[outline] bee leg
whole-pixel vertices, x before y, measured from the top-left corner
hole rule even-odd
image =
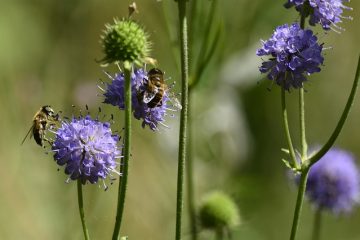
[[[161,107],[163,105],[163,101],[161,100],[157,105],[157,107]]]
[[[55,141],[47,139],[44,135],[43,137],[43,141],[47,141],[45,142],[49,143],[50,146],[52,146],[54,142]],[[46,147],[44,146],[43,146],[44,148]]]

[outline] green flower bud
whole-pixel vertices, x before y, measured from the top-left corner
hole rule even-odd
[[[101,37],[105,55],[106,55],[103,60],[106,63],[121,62],[130,63],[134,63],[138,65],[142,65],[147,58],[150,50],[150,44],[148,39],[148,35],[140,25],[130,19],[126,19],[120,20],[115,19],[113,24],[106,24],[105,26],[104,35]]]
[[[240,222],[240,218],[238,208],[234,202],[229,196],[222,192],[217,191],[211,193],[205,197],[201,204],[200,209],[199,216],[202,227],[213,230],[217,230],[225,228],[229,228],[238,225]]]

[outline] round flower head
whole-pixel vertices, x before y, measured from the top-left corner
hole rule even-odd
[[[107,24],[102,37],[101,36],[104,49],[105,57],[103,61],[107,63],[118,62],[118,61],[125,62],[135,63],[141,65],[147,57],[149,52],[150,46],[148,39],[148,34],[143,30],[141,26],[135,22],[129,19],[120,21],[115,19],[113,24]]]
[[[309,23],[314,26],[315,24],[320,23],[324,30],[329,30],[333,25],[337,29],[342,29],[335,24],[342,22],[341,18],[346,18],[351,19],[350,17],[346,17],[342,16],[343,9],[351,10],[353,9],[344,5],[343,2],[349,2],[349,0],[288,0],[288,2],[284,4],[286,8],[291,8],[289,7],[295,6],[296,10],[303,14],[306,16],[310,15]]]
[[[263,56],[270,55],[271,57],[268,61],[264,61],[259,69],[263,73],[268,73],[267,77],[288,91],[291,87],[295,88],[299,88],[303,87],[303,82],[306,81],[306,76],[321,70],[319,66],[322,64],[324,59],[321,54],[322,52],[322,45],[317,44],[317,38],[311,30],[304,30],[296,23],[289,26],[287,24],[277,27],[274,33],[269,40],[263,42],[262,48],[258,49],[256,54],[259,56]]]
[[[224,228],[229,228],[235,226],[240,223],[240,218],[237,206],[231,198],[227,194],[217,191],[209,194],[203,201],[200,207],[199,216],[201,225],[205,228],[217,230]]]
[[[73,180],[80,179],[84,185],[88,180],[91,184],[98,182],[99,179],[104,179],[109,175],[110,177],[112,173],[121,174],[115,169],[118,165],[116,159],[120,157],[121,152],[118,147],[119,135],[113,135],[108,122],[103,123],[97,120],[93,120],[90,116],[86,116],[87,117],[74,118],[69,122],[63,121],[61,127],[57,130],[55,140],[52,146],[52,150],[55,151],[54,158],[58,165],[62,166],[65,165],[65,173],[69,175],[69,178]]]
[[[132,109],[134,117],[139,120],[142,120],[142,127],[148,126],[152,131],[158,130],[158,125],[160,124],[166,126],[164,123],[165,119],[164,118],[167,114],[167,110],[169,110],[171,106],[168,106],[169,98],[167,89],[164,91],[161,104],[154,107],[149,107],[143,100],[141,93],[146,91],[148,81],[148,74],[145,70],[140,68],[141,69],[135,69],[131,76],[132,94]],[[115,75],[110,84],[107,84],[107,88],[104,93],[105,98],[104,103],[110,104],[114,106],[118,106],[123,111],[125,107],[124,85],[125,81],[123,72]]]
[[[339,149],[333,148],[321,159],[311,167],[308,178],[306,193],[307,197],[315,206],[317,208],[330,210],[335,213],[345,212],[349,212],[354,204],[359,200],[360,192],[359,183],[359,172],[354,162],[353,156],[347,152]]]

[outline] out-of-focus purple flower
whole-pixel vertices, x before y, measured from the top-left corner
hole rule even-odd
[[[354,157],[349,153],[343,150],[333,148],[321,159],[311,167],[308,178],[306,193],[307,197],[315,206],[317,208],[330,210],[336,214],[343,212],[350,212],[354,204],[358,202],[360,194],[360,190],[359,186],[360,181],[359,177],[360,177],[358,169],[354,162]]]
[[[320,23],[323,29],[328,30],[333,26],[337,29],[342,29],[336,23],[342,22],[341,18],[346,18],[351,19],[351,17],[346,17],[342,16],[343,9],[349,10],[353,9],[342,4],[345,2],[349,2],[349,0],[288,0],[288,2],[284,4],[286,8],[291,8],[289,7],[295,6],[296,10],[303,14],[306,16],[310,15],[309,21],[310,25],[314,25]]]
[[[111,177],[113,172],[119,175],[121,174],[115,169],[119,165],[116,161],[117,158],[120,158],[121,152],[118,147],[119,135],[113,135],[109,123],[104,123],[97,120],[93,120],[90,116],[85,116],[87,117],[74,118],[69,122],[63,121],[61,126],[56,132],[56,137],[52,147],[52,151],[55,152],[54,158],[58,165],[62,166],[65,165],[65,173],[69,175],[69,178],[73,180],[80,179],[84,185],[88,180],[91,184],[98,182],[99,179],[105,179],[108,175]]]
[[[268,61],[264,61],[259,69],[263,73],[268,73],[268,78],[287,90],[291,88],[299,88],[303,87],[303,82],[307,80],[305,75],[309,75],[321,70],[319,66],[323,63],[324,58],[322,56],[322,44],[318,44],[317,40],[318,40],[311,30],[304,30],[300,28],[299,24],[295,23],[289,26],[288,24],[277,27],[274,33],[268,41],[262,41],[263,45],[256,53],[259,56],[271,56]]]
[[[131,76],[132,96],[132,109],[134,117],[139,120],[142,120],[142,127],[149,126],[150,129],[154,131],[158,130],[158,124],[164,125],[165,117],[167,115],[167,111],[172,107],[168,103],[169,98],[168,91],[164,91],[164,94],[162,100],[162,104],[158,106],[150,108],[146,103],[144,103],[140,95],[146,88],[146,86],[148,79],[147,72],[143,69],[135,69]],[[118,106],[122,110],[126,109],[125,108],[124,85],[125,81],[123,72],[118,74],[116,74],[111,83],[107,84],[107,88],[104,93],[105,98],[104,103],[110,104],[114,106]]]

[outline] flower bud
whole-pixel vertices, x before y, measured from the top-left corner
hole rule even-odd
[[[126,19],[120,20],[115,19],[113,24],[105,24],[106,28],[104,31],[104,35],[101,37],[104,50],[105,56],[102,61],[106,63],[123,62],[134,63],[138,65],[142,65],[148,56],[150,48],[150,44],[148,39],[148,35],[141,26],[137,23],[130,19]]]
[[[222,192],[216,191],[211,193],[206,197],[204,199],[200,207],[199,217],[202,227],[209,229],[216,230],[224,228],[229,228],[239,224],[240,220],[239,211],[238,213],[238,208],[234,202],[229,196]]]

